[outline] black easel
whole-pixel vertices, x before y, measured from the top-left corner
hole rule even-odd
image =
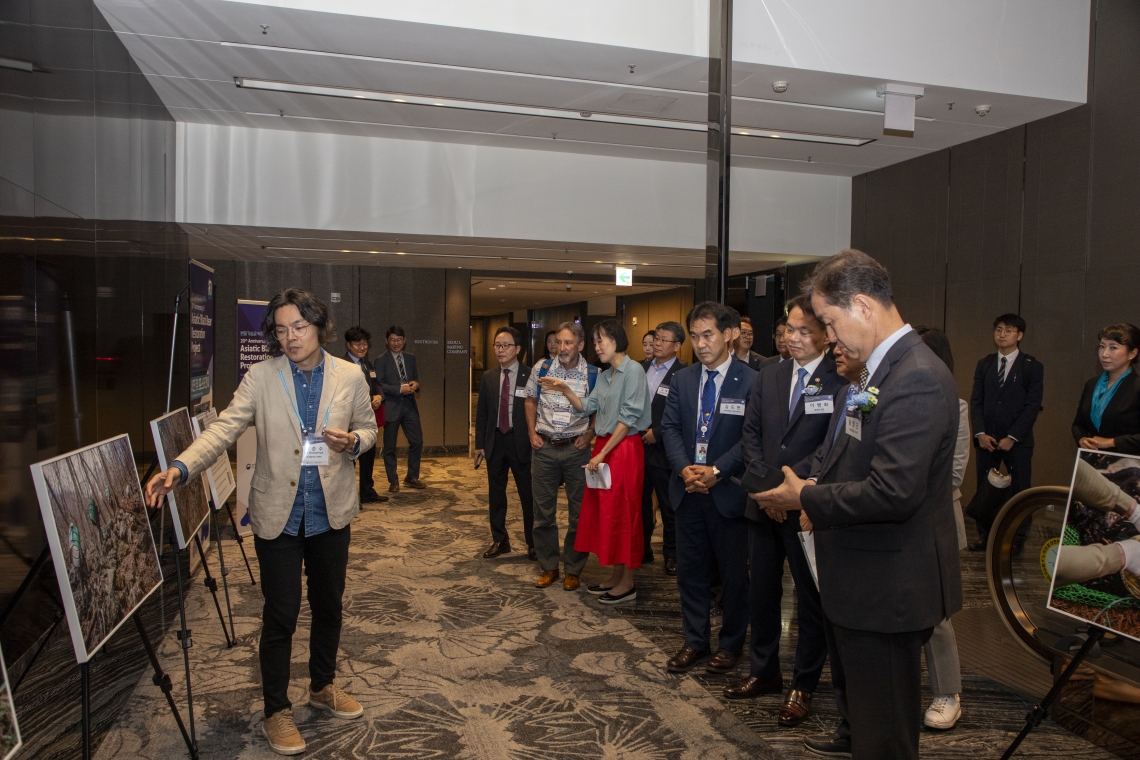
[[[249,560],[244,547],[244,538],[240,533],[232,510],[227,502],[223,505],[225,508],[235,535],[236,542],[237,542],[246,567],[250,577],[251,585],[256,585],[256,581],[250,565]],[[215,514],[215,520],[217,520],[216,516],[219,510],[213,505],[211,500],[211,506],[214,510]],[[220,531],[219,533],[219,541],[220,539]]]
[[[1026,724],[1002,756],[1002,760],[1010,760],[1019,746],[1033,729],[1038,726],[1047,715],[1052,704],[1080,665],[1106,633],[1104,629],[1097,626],[1090,626],[1087,637],[1076,654],[1049,691],[1039,704],[1035,706],[1026,718]]]
[[[169,677],[162,668],[138,611],[132,617],[154,671],[152,682],[162,690],[184,740],[192,760],[198,760],[199,752],[194,735],[192,706],[190,712],[190,732],[188,732],[172,696],[173,687]],[[81,678],[81,715],[82,737],[82,757],[86,760],[90,760],[92,747],[92,729],[90,713],[90,662],[84,662],[80,664]],[[187,690],[189,695],[190,683],[187,679]]]
[[[203,583],[212,595],[228,648],[232,647],[234,642],[230,639],[230,633],[226,625],[225,615],[222,611],[217,592],[218,586],[217,581],[210,572],[205,551],[199,536],[195,531],[194,540],[199,552],[205,577]],[[186,550],[189,559],[189,544]],[[227,608],[229,602],[227,592]],[[231,626],[232,624],[232,610],[231,612]]]
[[[225,631],[225,619],[222,615],[217,596],[217,581],[211,574],[206,560],[206,556],[198,534],[195,537],[202,560],[205,575],[204,584],[212,592],[226,638],[228,648],[232,648],[236,643],[231,605],[229,595],[227,578],[229,571],[225,565],[220,534],[220,528],[217,518],[217,510],[212,499],[208,499],[211,521],[211,528],[217,548],[224,593],[229,621],[229,633]]]

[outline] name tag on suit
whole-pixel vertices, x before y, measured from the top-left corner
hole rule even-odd
[[[805,414],[832,414],[834,409],[833,396],[821,396],[815,398],[805,399],[804,406],[805,410]]]
[[[527,392],[525,386],[515,387],[514,396],[520,398],[527,398]]]
[[[746,403],[746,399],[741,399],[725,398],[720,401],[720,413],[724,415],[743,416],[745,413]]]
[[[656,390],[656,394],[665,397],[669,396],[669,386],[662,385]]]
[[[845,417],[845,429],[847,434],[857,440],[861,441],[862,419],[858,410],[851,410]]]
[[[377,378],[376,377],[376,373],[373,369],[369,371],[369,376],[373,379]]]

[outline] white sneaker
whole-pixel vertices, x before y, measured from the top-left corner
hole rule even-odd
[[[953,728],[961,716],[961,708],[958,694],[944,696],[936,696],[927,710],[924,717],[924,725],[932,729],[943,730],[948,730]]]

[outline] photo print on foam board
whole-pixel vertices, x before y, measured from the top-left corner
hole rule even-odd
[[[237,487],[227,452],[223,452],[214,463],[205,472],[215,506],[220,509],[224,506],[227,500]],[[204,430],[217,420],[218,416],[214,408],[210,407],[201,413],[194,415],[191,419],[192,426],[195,439],[201,435]]]
[[[86,662],[151,593],[162,584],[162,575],[129,438],[125,434],[30,466],[78,663]]]
[[[1140,457],[1081,449],[1077,454],[1061,537],[1052,539],[1043,548],[1043,568],[1051,578],[1049,609],[1140,642],[1140,577],[1120,567],[1121,549],[1113,544],[1140,540],[1140,531],[1125,515],[1140,499]]]
[[[167,496],[178,548],[185,549],[209,514],[204,478],[200,476],[189,479],[185,484],[177,485]],[[194,437],[187,408],[183,407],[151,421],[151,427],[158,454],[160,466],[164,472],[192,444]]]
[[[12,692],[8,679],[2,651],[0,651],[0,696],[0,760],[7,760],[13,757],[23,744],[19,729]]]

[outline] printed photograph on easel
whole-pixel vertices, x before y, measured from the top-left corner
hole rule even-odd
[[[1055,611],[1130,638],[1140,641],[1140,530],[1137,526],[1140,522],[1140,457],[1081,449],[1077,453],[1061,538],[1053,538],[1042,549],[1043,570],[1052,578],[1048,607]]]
[[[78,663],[87,662],[103,644],[154,590],[161,586],[162,576],[129,438],[126,434],[30,466]]]
[[[2,651],[0,651],[0,696],[0,760],[7,760],[15,756],[22,744],[15,708]]]
[[[208,516],[209,510],[203,477],[190,478],[186,483],[176,486],[167,496],[178,548],[185,549]],[[183,407],[151,421],[151,428],[162,470],[166,470],[193,442],[194,436],[187,408]]]
[[[236,485],[234,476],[227,453],[223,452],[214,463],[206,470],[206,474],[214,504],[219,509],[223,508],[230,495],[234,492]],[[200,413],[195,415],[191,419],[195,439],[218,418],[216,411],[211,407]]]

